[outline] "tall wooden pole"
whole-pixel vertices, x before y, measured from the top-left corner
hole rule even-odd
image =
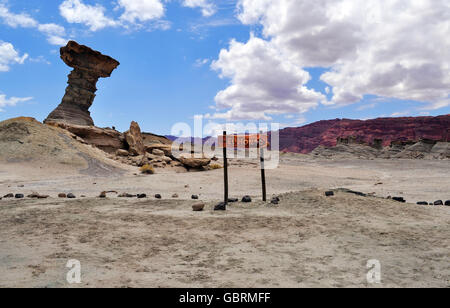
[[[266,202],[267,200],[266,182],[265,173],[265,164],[264,151],[264,147],[261,146],[260,141],[258,141],[258,145],[260,152],[261,169],[261,173],[262,187],[263,201]],[[262,131],[261,134],[262,136]]]
[[[223,146],[223,150],[224,168],[224,200],[225,204],[228,204],[229,195],[228,186],[228,170],[227,151],[227,133],[225,130],[223,133],[223,138],[224,138],[223,142],[224,142]]]

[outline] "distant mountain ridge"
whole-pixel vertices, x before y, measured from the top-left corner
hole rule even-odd
[[[422,139],[428,139],[438,141],[445,141],[450,142],[450,114],[434,117],[412,117],[390,118],[381,118],[369,120],[358,120],[340,119],[320,121],[302,127],[294,128],[286,128],[279,131],[280,137],[280,151],[307,154],[311,152],[319,146],[332,147],[336,146],[338,138],[342,138],[355,137],[358,141],[368,143],[373,143],[375,139],[381,139],[384,146],[388,146],[394,141],[418,141]]]

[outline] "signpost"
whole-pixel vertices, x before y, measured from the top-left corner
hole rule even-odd
[[[259,153],[261,165],[261,175],[262,187],[263,201],[266,202],[267,200],[266,180],[265,175],[265,165],[264,148],[267,148],[269,144],[267,135],[263,135],[262,133],[255,135],[227,135],[227,131],[223,131],[223,136],[219,136],[218,140],[219,142],[219,147],[223,148],[224,166],[224,191],[225,205],[229,204],[228,203],[229,190],[228,183],[228,169],[227,150],[231,148],[236,150],[239,149],[249,149],[254,148],[259,149]]]

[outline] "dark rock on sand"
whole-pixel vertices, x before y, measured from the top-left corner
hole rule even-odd
[[[229,198],[228,201],[230,203],[235,203],[239,202],[239,199],[237,198]]]
[[[59,195],[58,193],[58,198],[67,198],[67,195],[64,193],[60,193]]]
[[[252,198],[249,196],[245,196],[242,198],[242,202],[245,203],[250,203],[252,202]]]
[[[214,211],[226,211],[226,204],[223,202],[221,203],[216,206],[215,205]]]
[[[76,197],[74,194],[70,193],[68,195],[67,193],[67,198],[71,199],[75,199]]]
[[[24,195],[22,194],[16,194],[15,197],[16,199],[20,199],[24,198]]]
[[[198,200],[199,198],[199,196],[197,195],[192,195],[191,199],[192,198],[194,200]]]
[[[193,211],[200,212],[198,211],[203,211],[205,206],[205,204],[201,203],[197,204],[196,204],[192,206],[193,210]]]
[[[156,194],[155,197],[157,199],[162,199],[162,196],[160,194]]]
[[[330,196],[334,196],[334,192],[332,191],[327,191],[326,193],[325,191],[325,196],[330,197]]]
[[[417,205],[428,205],[428,202],[417,202]]]
[[[450,200],[448,200],[445,202],[445,206],[450,206]]]
[[[438,200],[434,202],[434,204],[435,206],[439,206],[444,205],[444,204],[442,200]]]
[[[138,199],[142,199],[147,198],[147,195],[145,194],[138,194],[137,197]]]
[[[406,200],[402,197],[393,197],[392,200],[403,203],[406,203]]]
[[[14,198],[14,194],[10,193],[4,196],[2,197],[5,198]]]

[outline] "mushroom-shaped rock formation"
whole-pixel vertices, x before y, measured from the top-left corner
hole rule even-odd
[[[96,85],[99,78],[103,78],[110,77],[111,73],[121,64],[112,58],[92,49],[84,45],[80,45],[74,41],[69,41],[68,44],[60,49],[61,59],[69,66],[75,69],[69,74],[68,87],[60,105],[51,113],[44,122],[47,123],[60,123],[78,125],[93,126],[94,123],[90,115],[89,109],[93,103],[97,89]]]

